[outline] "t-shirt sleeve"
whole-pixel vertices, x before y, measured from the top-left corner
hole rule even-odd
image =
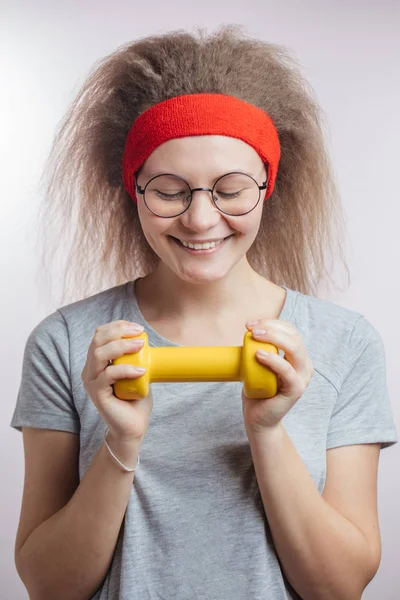
[[[79,434],[80,428],[80,420],[74,402],[71,387],[69,352],[69,342],[67,325],[60,311],[56,311],[40,322],[29,335],[25,346],[22,369],[22,374],[16,404],[10,425],[21,432],[23,426],[65,431]]]
[[[330,420],[327,439],[327,449],[345,445],[372,443],[381,443],[381,447],[385,448],[392,445],[398,441],[386,381],[386,359],[384,346],[380,334],[366,318],[361,315],[356,322],[350,337],[347,350],[346,370]]]

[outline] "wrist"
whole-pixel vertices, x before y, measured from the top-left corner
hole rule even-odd
[[[257,439],[270,440],[276,439],[281,437],[285,431],[282,421],[280,421],[274,425],[266,427],[249,427],[245,429],[249,439]]]
[[[111,460],[115,460],[117,462],[123,467],[125,471],[134,469],[134,466],[139,464],[139,456],[140,442],[137,440],[122,440],[116,436],[112,436],[106,428],[104,438],[104,442],[109,454]]]
[[[104,438],[105,437],[108,442],[112,442],[114,444],[120,444],[127,447],[127,448],[136,446],[140,446],[143,439],[143,435],[141,438],[133,437],[130,435],[123,435],[114,431],[109,427],[107,427]]]

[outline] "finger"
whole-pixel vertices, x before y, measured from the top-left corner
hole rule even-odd
[[[290,361],[295,369],[302,368],[303,364],[308,358],[307,352],[303,342],[299,335],[294,336],[286,332],[268,329],[263,334],[259,328],[252,331],[254,339],[258,341],[274,344],[275,346],[284,351],[286,359]]]
[[[294,335],[298,334],[297,330],[291,323],[283,321],[277,320],[264,319],[260,318],[257,323],[250,325],[246,323],[247,329],[251,331],[256,328],[260,328],[269,329],[276,331],[282,331]]]
[[[98,395],[103,401],[106,399],[112,399],[114,402],[116,397],[114,394],[112,386],[118,381],[122,379],[136,379],[142,376],[146,372],[145,368],[138,367],[128,364],[110,365],[104,370],[100,374],[97,379],[98,391]]]
[[[117,381],[124,378],[129,379],[135,379],[142,376],[146,371],[146,367],[140,367],[124,363],[115,365],[111,365],[106,368],[99,377],[99,379],[102,378],[106,383],[106,385],[113,385]]]
[[[288,390],[295,391],[299,385],[299,378],[297,372],[289,362],[284,358],[272,353],[261,350],[257,350],[256,355],[258,360],[270,368],[274,373],[280,377],[286,391]]]
[[[102,346],[113,340],[125,337],[132,337],[140,335],[144,329],[142,325],[135,323],[130,323],[127,321],[116,321],[97,327],[91,344],[95,347]]]
[[[133,354],[138,352],[144,347],[144,340],[132,338],[133,339],[122,339],[114,340],[102,346],[96,348],[93,350],[95,378],[109,365],[109,362],[125,354]]]

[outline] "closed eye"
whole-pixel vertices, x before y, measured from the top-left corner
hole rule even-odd
[[[184,197],[185,197],[185,192],[181,191],[182,192],[177,192],[172,194],[168,194],[159,190],[154,190],[158,197],[168,200],[178,199]]]

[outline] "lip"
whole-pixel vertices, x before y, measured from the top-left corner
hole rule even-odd
[[[226,238],[230,236],[226,236],[223,238],[219,238],[204,240],[188,240],[184,239],[184,241],[190,243],[194,244],[199,243],[203,244],[206,243],[211,243],[226,239]],[[179,238],[174,238],[177,239],[181,239]],[[172,237],[174,237],[173,235]]]
[[[223,242],[213,248],[201,250],[197,250],[191,249],[182,245],[178,240],[179,239],[172,237],[174,236],[170,236],[175,244],[182,250],[187,252],[193,255],[199,256],[200,255],[205,255],[212,254],[217,252],[227,243],[231,236],[226,237]]]

